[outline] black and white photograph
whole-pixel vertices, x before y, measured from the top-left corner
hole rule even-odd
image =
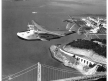
[[[2,81],[107,81],[107,46],[106,48],[107,40],[107,0],[1,0],[1,52],[2,50],[1,57],[2,60],[1,71],[2,72],[1,77]]]

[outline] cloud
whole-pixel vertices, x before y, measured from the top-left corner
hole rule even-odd
[[[60,2],[51,2],[52,5],[61,6],[65,5],[63,6],[67,7],[71,7],[73,5],[77,5],[78,6],[79,5],[85,6],[89,6],[93,5],[89,3],[85,3],[75,2],[73,1],[69,2],[65,1],[67,2],[62,1]]]
[[[50,5],[55,6],[68,7],[70,7],[71,8],[76,6],[76,4],[72,4],[68,3],[70,4],[65,3],[55,2],[51,2]],[[78,8],[78,5],[77,6]]]
[[[103,14],[104,13],[105,15],[106,11],[106,0],[49,0],[51,1],[47,4],[51,7],[49,8],[56,8],[56,9],[60,8],[64,10],[65,12],[80,13],[85,14],[83,13],[88,13],[93,14],[91,13],[96,14]]]
[[[81,4],[86,5],[94,5],[92,4],[97,5],[101,5],[106,6],[106,0],[50,0],[53,2],[60,2],[64,3],[62,2],[66,3],[68,3],[66,2],[73,4],[71,3],[76,4],[81,5],[79,4],[83,5]]]

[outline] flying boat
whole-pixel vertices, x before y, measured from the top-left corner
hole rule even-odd
[[[53,39],[57,39],[62,37],[76,33],[75,31],[50,31],[44,28],[42,28],[44,27],[38,24],[33,20],[32,21],[32,25],[28,24],[28,30],[27,31],[19,32],[17,34],[18,37],[25,40],[38,40],[45,41],[49,41]]]

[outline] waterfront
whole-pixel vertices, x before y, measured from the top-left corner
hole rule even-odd
[[[62,38],[44,42],[40,41],[25,41],[18,38],[16,34],[17,32],[22,31],[27,29],[27,24],[31,22],[31,20],[34,20],[41,25],[45,26],[46,29],[53,30],[65,30],[66,23],[61,22],[65,19],[67,19],[69,14],[73,15],[74,16],[82,16],[82,14],[98,14],[103,14],[103,16],[106,12],[103,6],[98,8],[98,7],[94,8],[92,12],[92,9],[90,13],[88,9],[89,8],[83,9],[83,7],[79,8],[74,6],[74,8],[70,10],[69,8],[60,6],[54,6],[55,3],[49,4],[49,0],[47,1],[38,0],[36,1],[32,0],[30,1],[8,1],[3,1],[2,14],[2,46],[3,44],[2,51],[2,67],[3,75],[6,76],[10,74],[12,74],[22,70],[28,67],[37,63],[38,62],[42,62],[40,63],[45,64],[53,66],[59,68],[66,69],[70,69],[63,66],[62,64],[51,57],[51,52],[50,54],[49,48],[52,44],[65,43],[66,43],[78,38],[82,38],[76,34],[68,36]],[[99,8],[102,8],[101,11],[99,11]],[[33,13],[34,11],[38,13],[34,14]],[[97,11],[94,12],[94,9],[95,10]],[[82,5],[77,5],[80,6]],[[91,6],[90,8],[92,8]],[[95,9],[97,8],[97,10]]]

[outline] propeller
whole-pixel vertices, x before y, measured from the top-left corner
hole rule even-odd
[[[66,26],[66,29],[70,31],[72,31],[72,30],[75,25],[74,23],[71,27],[71,24],[69,22]]]
[[[73,31],[72,30],[75,25],[74,23],[70,28],[69,31]]]

